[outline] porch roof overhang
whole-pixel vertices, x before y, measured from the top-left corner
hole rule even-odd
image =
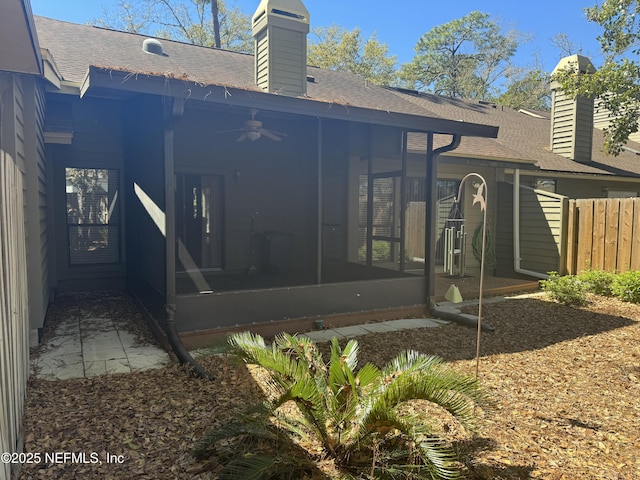
[[[360,107],[356,105],[299,97],[291,97],[263,92],[257,86],[255,90],[215,84],[204,84],[173,76],[90,66],[88,71],[80,88],[80,96],[100,96],[125,98],[132,94],[148,94],[200,101],[206,103],[265,109],[273,111],[329,119],[344,120],[368,124],[401,128],[410,131],[450,135],[497,138],[499,127],[434,117]]]

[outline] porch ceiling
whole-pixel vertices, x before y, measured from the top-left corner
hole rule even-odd
[[[285,113],[296,114],[320,118],[338,119],[369,124],[402,128],[410,131],[492,138],[497,138],[498,127],[412,114],[366,108],[345,104],[308,99],[282,96],[251,90],[218,85],[205,85],[179,78],[118,70],[90,66],[81,87],[81,96],[113,96],[115,92],[131,92],[174,97],[210,103],[262,109]]]

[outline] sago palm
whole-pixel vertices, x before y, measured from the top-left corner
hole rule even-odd
[[[434,479],[459,477],[455,455],[442,439],[438,438],[425,415],[412,414],[401,408],[409,400],[425,400],[448,411],[465,427],[473,426],[476,408],[489,405],[488,399],[474,378],[461,374],[444,364],[440,358],[411,351],[403,352],[381,369],[369,363],[357,370],[359,346],[353,339],[342,349],[335,337],[332,342],[329,362],[325,363],[314,341],[285,334],[279,335],[269,347],[262,337],[245,332],[233,335],[229,340],[232,351],[247,363],[262,366],[266,371],[268,398],[263,404],[248,411],[234,422],[215,428],[200,441],[195,453],[200,459],[214,454],[225,464],[220,478],[302,478],[301,470],[311,471],[314,461],[330,459],[345,478]],[[226,450],[219,443],[227,444],[232,437],[246,447],[241,449],[238,442]],[[289,408],[292,402],[298,408]]]

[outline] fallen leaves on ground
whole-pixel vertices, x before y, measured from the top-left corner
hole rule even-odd
[[[491,391],[496,403],[494,414],[483,418],[477,430],[471,436],[452,428],[449,432],[468,479],[640,479],[640,306],[623,303],[611,298],[594,297],[586,308],[569,308],[539,297],[515,299],[483,306],[483,319],[496,330],[481,337],[480,381]],[[178,366],[152,371],[61,381],[32,380],[29,384],[24,423],[26,452],[97,452],[103,464],[43,463],[22,466],[20,479],[72,478],[93,479],[215,479],[216,465],[198,465],[190,455],[193,445],[207,429],[232,418],[236,412],[263,397],[261,391],[247,370],[223,356],[212,356],[201,360],[217,379],[213,382],[196,378]],[[406,348],[441,356],[469,374],[475,373],[476,331],[456,325],[438,327],[359,337],[361,366],[368,361],[381,365]],[[123,463],[105,463],[106,455],[122,455]]]

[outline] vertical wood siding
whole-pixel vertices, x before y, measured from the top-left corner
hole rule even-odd
[[[19,447],[19,435],[29,368],[28,335],[28,288],[26,263],[23,173],[19,164],[19,158],[25,152],[20,137],[24,123],[20,106],[22,103],[15,97],[20,95],[19,83],[10,76],[0,79],[0,91],[2,98],[0,105],[0,452],[15,452]],[[0,479],[10,478],[10,465],[0,463]]]

